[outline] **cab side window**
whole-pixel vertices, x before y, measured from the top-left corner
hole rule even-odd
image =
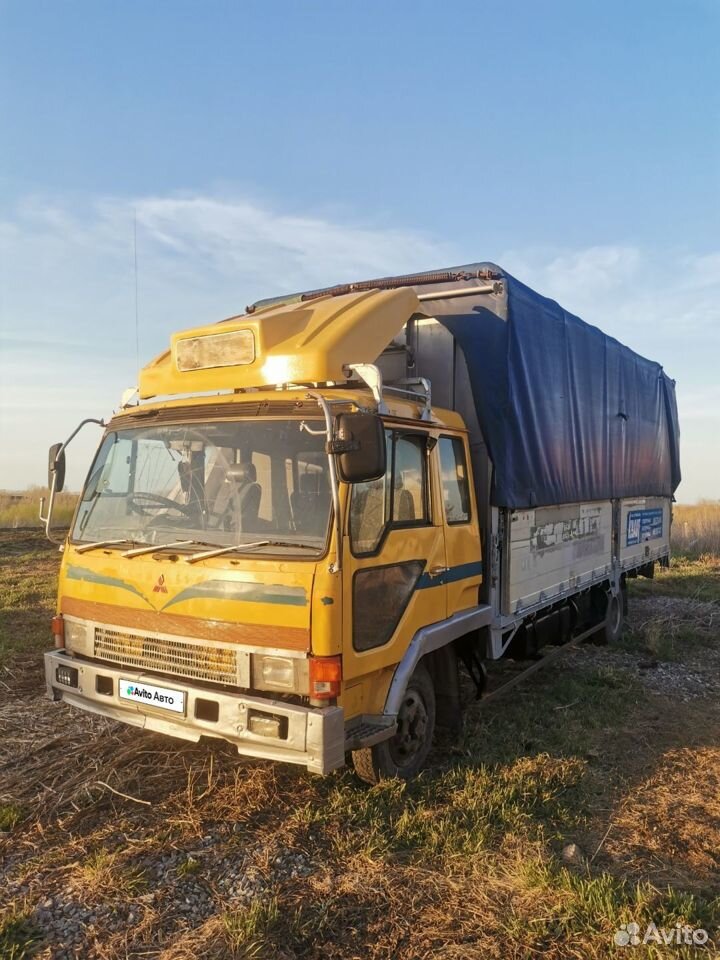
[[[461,438],[441,437],[439,441],[439,447],[442,493],[446,520],[448,524],[465,523],[470,520],[470,503],[467,466],[466,462],[464,442]]]
[[[386,435],[387,461],[387,473],[378,480],[354,485],[352,489],[350,513],[350,534],[352,551],[356,555],[367,555],[376,552],[388,528],[424,525],[429,523],[426,439],[423,434],[387,430]]]
[[[415,522],[427,522],[428,516],[427,506],[425,437],[417,434],[395,435],[393,471],[393,510],[391,520],[397,525]]]

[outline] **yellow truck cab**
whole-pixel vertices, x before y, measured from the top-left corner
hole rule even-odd
[[[475,418],[454,395],[445,407],[435,405],[431,391],[446,384],[415,375],[424,349],[428,368],[439,356],[437,302],[506,301],[508,279],[483,269],[436,278],[398,278],[271,301],[221,323],[173,334],[170,349],[141,370],[138,390],[102,428],[104,431],[62,550],[54,649],[45,656],[47,691],[56,700],[143,728],[186,739],[224,738],[244,755],[293,762],[323,775],[343,765],[348,754],[363,779],[416,775],[428,756],[436,723],[457,729],[461,723],[458,662],[464,662],[481,691],[484,659],[529,654],[544,644],[603,630],[616,636],[622,624],[625,579],[668,559],[669,499],[661,497],[634,509],[654,538],[622,547],[617,538],[637,502],[610,497],[543,510],[492,503],[493,464]],[[52,538],[52,499],[63,486],[67,441],[50,449],[50,505],[43,519]],[[450,382],[467,381],[469,368],[454,349]],[[571,552],[546,543],[551,532]]]

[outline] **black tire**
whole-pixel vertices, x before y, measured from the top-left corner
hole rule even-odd
[[[432,746],[436,715],[435,691],[431,677],[423,665],[419,664],[409,681],[398,714],[398,730],[392,738],[370,747],[352,752],[353,766],[358,776],[367,783],[374,784],[386,779],[399,779],[410,780],[418,774],[425,762]]]
[[[616,594],[610,594],[608,600],[606,614],[603,629],[599,634],[602,642],[606,644],[612,644],[618,642],[622,636],[624,625],[624,614],[626,603],[622,591]]]

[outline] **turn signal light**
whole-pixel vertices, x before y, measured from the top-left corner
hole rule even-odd
[[[311,657],[309,661],[310,687],[310,697],[316,699],[331,699],[339,697],[342,677],[342,663],[340,655],[328,657]]]
[[[64,621],[62,615],[55,615],[51,621],[51,632],[54,638],[55,647],[61,649],[65,647],[64,628]]]

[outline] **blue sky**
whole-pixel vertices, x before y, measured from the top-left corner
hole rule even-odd
[[[229,316],[257,297],[315,284],[490,259],[663,365],[678,382],[684,475],[678,498],[720,497],[720,69],[720,5],[714,0],[607,2],[404,3],[254,2],[52,2],[0,1],[0,429],[3,445],[0,488],[42,482],[47,444],[65,436],[83,415],[108,415],[136,376],[132,234],[137,218],[142,361],[165,347],[171,330]],[[71,480],[79,482],[96,437],[71,448]]]

